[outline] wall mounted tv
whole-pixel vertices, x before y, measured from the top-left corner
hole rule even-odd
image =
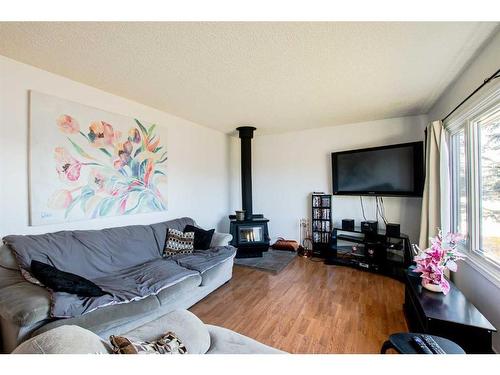
[[[424,167],[423,142],[408,143],[346,151],[332,153],[332,165],[333,195],[363,195],[386,196],[405,196],[422,197],[424,181]]]

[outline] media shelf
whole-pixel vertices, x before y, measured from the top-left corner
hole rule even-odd
[[[411,252],[409,239],[407,235],[401,234],[398,236],[387,236],[384,231],[379,231],[375,233],[365,233],[359,228],[348,230],[336,227],[332,230],[329,250],[325,257],[325,264],[330,265],[341,265],[354,267],[384,274],[400,280],[404,279],[405,271],[411,262]]]
[[[311,227],[313,251],[313,255],[319,257],[325,257],[326,252],[328,251],[331,237],[332,226],[331,222],[332,214],[332,196],[324,193],[314,192],[311,197],[312,214]]]

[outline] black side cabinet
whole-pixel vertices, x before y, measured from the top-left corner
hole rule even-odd
[[[455,342],[463,348],[466,353],[493,353],[492,346],[492,335],[496,329],[462,293],[454,284],[450,282],[450,291],[447,295],[429,291],[422,287],[419,275],[408,270],[406,275],[405,300],[403,307],[408,325],[411,332],[419,332],[444,337]]]

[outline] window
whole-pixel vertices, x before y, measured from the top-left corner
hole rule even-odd
[[[479,145],[479,174],[478,178],[480,195],[479,210],[480,225],[479,248],[483,255],[500,265],[500,104],[490,116],[480,119],[477,124],[477,129]]]
[[[452,172],[456,177],[453,182],[452,190],[456,198],[453,203],[453,211],[455,219],[454,222],[454,227],[453,231],[460,233],[467,237],[467,191],[465,147],[465,138],[464,129],[460,129],[456,134],[452,136],[452,150],[456,156],[456,160],[452,158]]]
[[[500,87],[474,108],[450,120],[445,125],[450,134],[450,145],[452,208],[452,230],[465,235],[466,241],[465,245],[469,253],[469,258],[473,259],[489,270],[494,272],[497,278],[500,274]]]

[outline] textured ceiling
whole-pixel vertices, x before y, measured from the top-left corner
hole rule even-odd
[[[228,133],[243,124],[253,124],[263,134],[425,113],[494,32],[498,23],[451,23],[445,22],[397,23],[343,22],[315,23],[304,22],[240,23],[182,23],[176,22],[116,23],[91,22],[85,23],[16,23],[0,22],[0,54],[18,60]]]

